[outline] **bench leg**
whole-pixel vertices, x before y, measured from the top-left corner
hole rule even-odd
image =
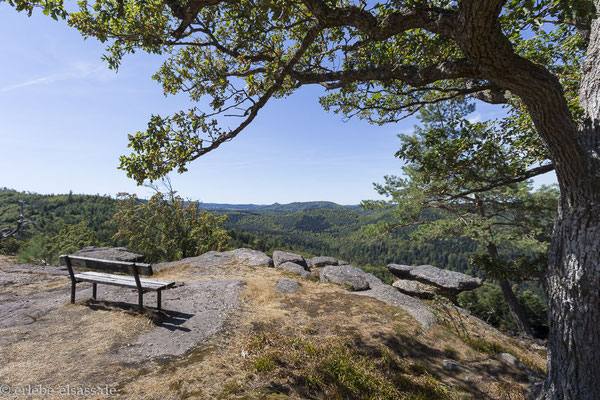
[[[161,310],[161,290],[157,290],[157,309],[160,310]]]
[[[71,303],[74,303],[75,301],[76,283],[77,282],[73,281],[71,283]]]
[[[138,299],[139,307],[138,305],[139,312],[143,312],[143,292],[144,291],[140,290],[138,292]]]
[[[93,283],[92,292],[92,297],[95,301],[97,297],[97,283]]]

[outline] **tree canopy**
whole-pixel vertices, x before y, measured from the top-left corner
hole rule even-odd
[[[185,171],[187,163],[235,137],[254,119],[261,108],[272,98],[285,97],[303,85],[320,84],[328,91],[320,100],[325,109],[378,123],[394,122],[416,112],[424,105],[468,95],[490,103],[506,105],[509,117],[504,120],[505,132],[499,139],[513,146],[515,156],[532,164],[547,161],[548,155],[527,111],[525,100],[508,85],[502,85],[475,58],[485,58],[475,47],[500,50],[514,62],[539,74],[539,79],[558,79],[564,95],[564,109],[578,118],[582,116],[577,95],[581,79],[580,68],[587,44],[594,9],[592,1],[570,0],[472,2],[468,1],[384,1],[263,1],[197,0],[188,2],[117,0],[81,1],[77,11],[67,15],[61,2],[9,0],[16,8],[31,12],[36,6],[55,18],[64,17],[86,37],[94,37],[108,44],[105,60],[116,70],[126,55],[139,50],[166,55],[167,59],[154,76],[166,94],[186,93],[194,103],[207,97],[210,109],[202,110],[196,107],[168,116],[153,115],[146,130],[130,135],[131,155],[122,157],[120,166],[140,183],[147,179],[156,180],[172,170]],[[490,32],[498,43],[471,43],[461,28],[464,22],[476,17],[482,24],[469,29],[488,29],[498,16],[498,26]],[[499,62],[503,55],[491,56],[489,62]],[[520,168],[511,175],[525,172]],[[498,64],[493,69],[506,67]]]

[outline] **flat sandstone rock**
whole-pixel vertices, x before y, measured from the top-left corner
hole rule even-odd
[[[306,269],[308,268],[306,260],[300,255],[294,253],[281,251],[273,251],[273,258],[274,266],[277,267],[282,264],[287,262],[291,262],[299,265]]]
[[[365,272],[355,266],[349,265],[342,266],[325,266],[319,275],[321,282],[332,282],[347,286],[355,291],[366,290],[370,288]]]
[[[395,264],[389,264],[387,269],[400,279],[416,281],[439,288],[441,293],[448,295],[455,295],[461,292],[476,289],[482,285],[482,280],[459,272],[441,269],[431,265],[410,266]]]

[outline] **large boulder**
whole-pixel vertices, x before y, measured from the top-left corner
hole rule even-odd
[[[374,275],[370,273],[365,273],[364,278],[365,276],[365,278],[369,284],[369,286],[371,289],[375,287],[375,286],[384,285],[385,283],[380,279]]]
[[[99,259],[132,262],[142,262],[144,258],[143,254],[138,254],[127,248],[123,247],[104,247],[88,246],[90,247],[85,247],[73,254],[73,255],[77,256],[95,258]]]
[[[299,275],[304,279],[305,279],[312,275],[312,274],[303,267],[302,266],[292,262],[285,262],[276,267],[277,268],[286,270],[294,273]]]
[[[436,287],[429,285],[424,284],[420,282],[411,280],[399,279],[391,285],[401,292],[405,294],[425,299],[430,299],[434,297],[438,292]]]
[[[307,261],[311,267],[314,267],[319,268],[324,267],[329,265],[334,266],[340,265],[337,259],[333,257],[323,256],[317,256],[319,257],[314,257]]]
[[[407,279],[411,278],[410,275],[410,271],[416,268],[415,266],[402,265],[398,264],[388,264],[387,267],[390,272],[397,277],[401,279]]]
[[[389,264],[388,268],[395,276],[401,279],[415,280],[423,283],[437,287],[440,294],[451,295],[456,295],[461,292],[476,289],[482,285],[482,280],[459,272],[444,270],[431,265],[410,266],[394,264]]]
[[[264,266],[273,267],[274,264],[272,259],[264,253],[256,250],[245,248],[241,248],[231,251],[237,260],[242,262],[249,266]]]
[[[277,292],[285,294],[296,293],[300,288],[300,286],[298,282],[292,280],[286,279],[280,279],[277,283],[275,289]]]
[[[345,265],[343,266],[327,266],[322,269],[319,275],[321,282],[334,282],[343,285],[347,285],[350,289],[355,291],[366,290],[370,288],[367,278],[365,277],[366,273],[357,267],[350,265]]]
[[[277,251],[273,251],[273,258],[274,266],[277,267],[282,264],[287,262],[291,262],[299,265],[308,270],[308,267],[306,261],[303,256],[293,253],[289,252]]]

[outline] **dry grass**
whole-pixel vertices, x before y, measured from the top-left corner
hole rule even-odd
[[[0,350],[0,357],[6,361],[0,368],[0,380],[17,384],[31,382],[52,385],[68,383],[89,385],[106,383],[117,386],[119,398],[142,399],[298,399],[302,398],[439,399],[522,399],[525,386],[516,370],[503,364],[483,349],[465,341],[465,336],[493,342],[529,365],[543,369],[544,361],[541,355],[516,345],[503,336],[459,315],[451,310],[437,310],[444,322],[424,332],[408,314],[397,308],[370,298],[351,295],[341,286],[302,280],[300,292],[285,295],[273,290],[278,279],[291,276],[285,271],[261,267],[247,267],[232,263],[210,269],[210,274],[194,274],[189,268],[177,267],[157,273],[157,279],[194,280],[229,277],[244,280],[246,285],[240,297],[241,308],[232,315],[225,330],[184,356],[177,359],[130,364],[115,355],[115,349],[135,341],[139,335],[153,328],[149,318],[122,310],[91,310],[78,304],[60,306],[33,325],[2,330],[0,334],[9,343]],[[464,372],[452,373],[443,369],[443,361],[450,357],[465,368]]]
[[[0,266],[13,265],[17,263],[18,259],[18,257],[14,256],[9,256],[0,254]]]

